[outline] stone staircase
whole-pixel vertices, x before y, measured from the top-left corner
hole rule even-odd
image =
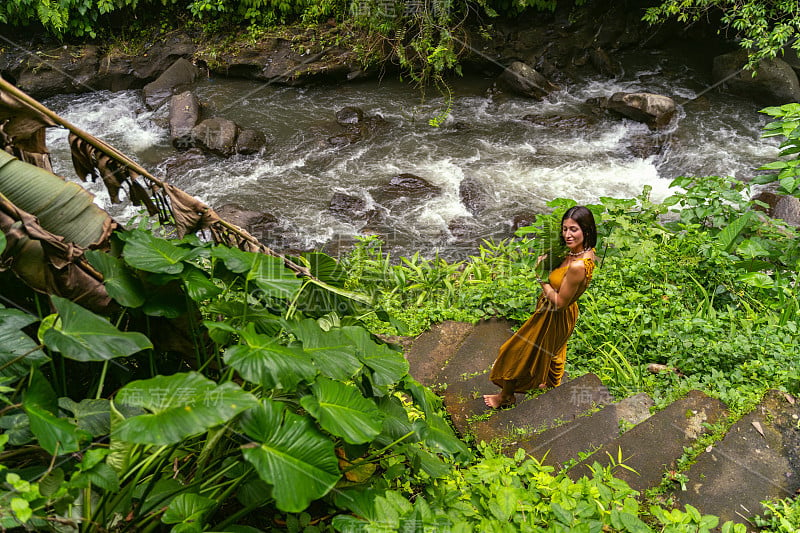
[[[568,476],[574,480],[589,474],[594,461],[603,465],[614,464],[620,456],[627,468],[616,468],[615,475],[640,492],[660,485],[665,473],[675,470],[685,448],[710,431],[709,426],[726,419],[728,411],[722,402],[699,391],[693,391],[659,411],[652,413],[653,400],[643,392],[616,402],[597,376],[588,374],[565,380],[561,386],[532,397],[518,393],[516,407],[495,411],[485,407],[482,395],[499,391],[487,378],[500,345],[512,334],[511,322],[492,318],[474,325],[456,322],[442,322],[405,345],[411,376],[440,393],[456,430],[463,436],[497,444],[511,455],[519,448],[557,470],[565,468]],[[687,477],[686,490],[677,489],[671,494],[677,505],[691,504],[703,513],[721,516],[721,523],[731,520],[751,526],[747,518],[763,512],[760,500],[795,496],[800,489],[800,401],[777,391],[770,391],[756,408],[729,428],[724,438],[708,446],[690,467],[679,472]]]

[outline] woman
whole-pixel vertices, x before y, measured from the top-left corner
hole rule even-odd
[[[490,374],[490,380],[502,389],[500,393],[483,396],[486,405],[493,408],[507,407],[515,404],[515,392],[525,392],[537,387],[542,389],[559,386],[563,375],[566,356],[566,343],[574,328],[578,317],[577,301],[589,285],[594,268],[597,233],[593,215],[586,207],[576,206],[569,209],[562,218],[561,231],[561,241],[570,249],[560,266],[551,272],[547,280],[536,279],[541,284],[542,290],[535,312],[511,338],[503,344]],[[538,257],[537,265],[547,256]]]

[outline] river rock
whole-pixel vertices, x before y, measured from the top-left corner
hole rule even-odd
[[[589,51],[589,61],[596,71],[604,76],[613,77],[619,77],[622,73],[622,67],[618,61],[614,61],[604,49],[600,47],[595,47]]]
[[[472,215],[477,215],[486,209],[489,205],[493,195],[490,189],[480,181],[473,177],[467,177],[459,184],[459,194],[462,203]]]
[[[232,121],[218,117],[214,117],[202,121],[191,130],[191,136],[194,142],[200,147],[206,150],[221,156],[228,157],[234,154],[236,150],[236,141],[239,131],[239,127]]]
[[[356,124],[362,121],[364,117],[364,112],[360,108],[349,106],[336,112],[336,119],[339,124],[344,126],[352,124]]]
[[[758,65],[755,78],[751,75],[753,71],[743,68],[747,61],[747,51],[741,50],[715,57],[713,61],[712,74],[715,82],[724,81],[724,85],[733,93],[752,98],[764,105],[771,105],[782,104],[800,101],[800,85],[797,75],[790,65],[779,58],[764,59]]]
[[[536,214],[532,212],[524,212],[516,214],[512,219],[511,224],[512,232],[516,232],[518,229],[532,225],[536,218]]]
[[[335,192],[331,200],[329,206],[329,210],[338,218],[348,222],[359,221],[363,221],[375,215],[375,211],[367,207],[366,199],[340,192]]]
[[[179,58],[165,71],[155,80],[144,87],[143,94],[145,105],[151,110],[156,109],[169,99],[174,93],[181,88],[191,84],[196,80],[199,74],[199,70],[189,61],[183,58]]]
[[[378,193],[381,199],[391,199],[403,197],[413,197],[417,198],[422,197],[430,197],[438,194],[442,191],[440,187],[433,185],[423,178],[409,173],[403,173],[391,178],[386,186]]]
[[[189,91],[172,96],[170,100],[169,117],[170,137],[172,145],[179,149],[189,149],[192,145],[191,131],[197,125],[200,115],[200,104],[196,95]]]
[[[64,93],[84,92],[88,90],[95,90],[94,84],[99,64],[99,48],[94,45],[77,46],[71,45],[64,45],[54,49],[40,50],[27,54],[20,66],[17,76],[16,84],[20,89],[37,98],[42,98]]]
[[[647,124],[652,127],[657,128],[666,126],[674,115],[676,108],[674,100],[665,96],[649,93],[632,93],[616,92],[605,103],[606,108],[633,120]]]
[[[197,48],[191,37],[181,31],[165,35],[147,42],[141,50],[125,50],[121,45],[108,47],[106,53],[101,57],[94,88],[115,91],[134,89],[140,89],[150,82],[154,80],[180,58],[191,59]]]
[[[235,148],[236,153],[244,155],[251,155],[260,152],[267,144],[267,137],[263,132],[252,129],[242,129],[237,136]]]
[[[549,81],[543,76],[535,70],[526,64],[520,61],[514,61],[504,70],[499,79],[509,90],[521,95],[537,99],[541,99],[551,92],[559,88]]]
[[[171,176],[176,175],[185,175],[189,172],[202,169],[207,166],[208,162],[206,156],[200,148],[190,146],[189,150],[177,152],[169,156],[162,164],[168,181]]]
[[[774,218],[783,220],[793,226],[800,226],[800,199],[793,196],[781,196],[776,203],[772,210],[771,215]]]

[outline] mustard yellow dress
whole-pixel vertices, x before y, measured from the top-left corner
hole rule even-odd
[[[503,344],[490,372],[490,381],[502,388],[504,381],[515,380],[515,392],[524,392],[536,388],[543,383],[548,387],[559,386],[564,373],[567,341],[574,329],[579,315],[577,299],[591,280],[594,268],[594,262],[590,257],[580,260],[584,263],[586,274],[584,285],[571,303],[557,311],[542,293],[539,298],[536,309],[533,314],[509,340]],[[570,263],[551,271],[548,282],[554,289],[559,290]]]

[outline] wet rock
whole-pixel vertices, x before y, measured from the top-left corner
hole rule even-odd
[[[179,149],[186,149],[191,148],[192,142],[191,131],[197,125],[200,115],[200,104],[196,95],[189,91],[186,91],[177,95],[171,97],[170,102],[169,120],[170,136],[171,142],[173,146]]]
[[[240,131],[236,141],[235,151],[239,154],[246,155],[250,155],[258,153],[266,146],[268,141],[266,135],[262,132],[251,129],[244,129]]]
[[[391,178],[386,186],[381,189],[379,195],[382,199],[393,199],[403,197],[429,197],[437,195],[441,192],[441,188],[430,183],[426,180],[418,176],[408,173],[403,173]]]
[[[375,215],[375,210],[368,207],[365,199],[344,193],[335,192],[331,200],[329,206],[329,210],[339,219],[349,222],[366,220]]]
[[[239,129],[237,125],[232,121],[218,117],[214,117],[202,121],[191,130],[191,136],[195,144],[204,149],[221,156],[228,157],[235,153],[236,141]]]
[[[152,110],[158,108],[179,90],[193,83],[197,78],[199,74],[199,70],[189,61],[183,58],[179,58],[165,71],[155,80],[147,84],[143,89],[143,97],[147,108]]]
[[[627,93],[619,92],[612,95],[605,103],[606,108],[633,120],[644,123],[653,128],[665,127],[674,115],[676,108],[674,100],[666,96],[649,93]]]
[[[170,176],[186,174],[191,171],[203,168],[208,164],[206,156],[199,148],[191,147],[188,150],[176,153],[168,158],[163,164],[168,180]]]
[[[589,61],[597,72],[603,75],[611,77],[616,77],[620,76],[622,72],[622,68],[619,62],[613,60],[605,50],[599,46],[589,51]]]
[[[448,230],[454,239],[461,241],[474,239],[480,231],[480,227],[474,219],[474,218],[466,216],[454,217],[448,224]]]
[[[53,49],[39,50],[29,54],[25,57],[19,66],[19,71],[16,75],[17,85],[20,89],[37,98],[43,98],[62,93],[84,92],[88,90],[94,90],[93,84],[95,80],[99,64],[99,48],[94,45],[77,46],[65,45]]]
[[[277,223],[277,218],[270,214],[266,213],[249,210],[238,204],[225,204],[215,209],[216,213],[225,220],[242,228],[247,229],[257,222],[265,220],[270,223]]]
[[[112,45],[100,60],[99,69],[93,86],[98,89],[117,91],[132,89],[139,89],[156,78],[165,71],[180,58],[190,59],[198,47],[187,34],[178,32],[153,41],[145,46],[143,50],[134,52],[128,52]]]
[[[490,205],[493,194],[487,186],[475,178],[471,177],[467,177],[459,184],[459,193],[461,201],[467,209],[472,215],[476,215],[482,212]]]
[[[511,91],[518,94],[532,98],[541,99],[551,92],[559,88],[535,70],[526,64],[520,61],[513,61],[500,76],[499,81]]]
[[[733,93],[752,98],[765,105],[783,104],[800,101],[800,85],[797,75],[789,64],[779,58],[765,59],[759,63],[754,77],[751,70],[743,69],[747,61],[746,51],[741,50],[715,57],[713,61],[712,75],[715,82],[724,80],[724,86]]]
[[[350,110],[345,113],[341,111],[337,113],[337,124],[343,131],[337,134],[327,138],[327,144],[338,147],[349,145],[370,137],[386,129],[388,122],[382,117],[378,115],[368,117],[364,117],[362,112],[356,108],[344,108]],[[343,122],[339,119],[341,113],[342,119],[351,121],[355,120],[355,122]]]
[[[345,125],[356,124],[362,121],[364,117],[364,112],[360,108],[348,106],[336,112],[336,120],[341,125]]]
[[[515,215],[512,219],[511,224],[511,228],[513,232],[517,231],[518,229],[532,225],[536,218],[536,214],[532,212],[523,212]]]
[[[269,213],[249,210],[238,204],[226,204],[214,210],[223,219],[244,229],[259,241],[267,245],[271,245],[277,242],[282,243],[282,237],[278,218]]]

